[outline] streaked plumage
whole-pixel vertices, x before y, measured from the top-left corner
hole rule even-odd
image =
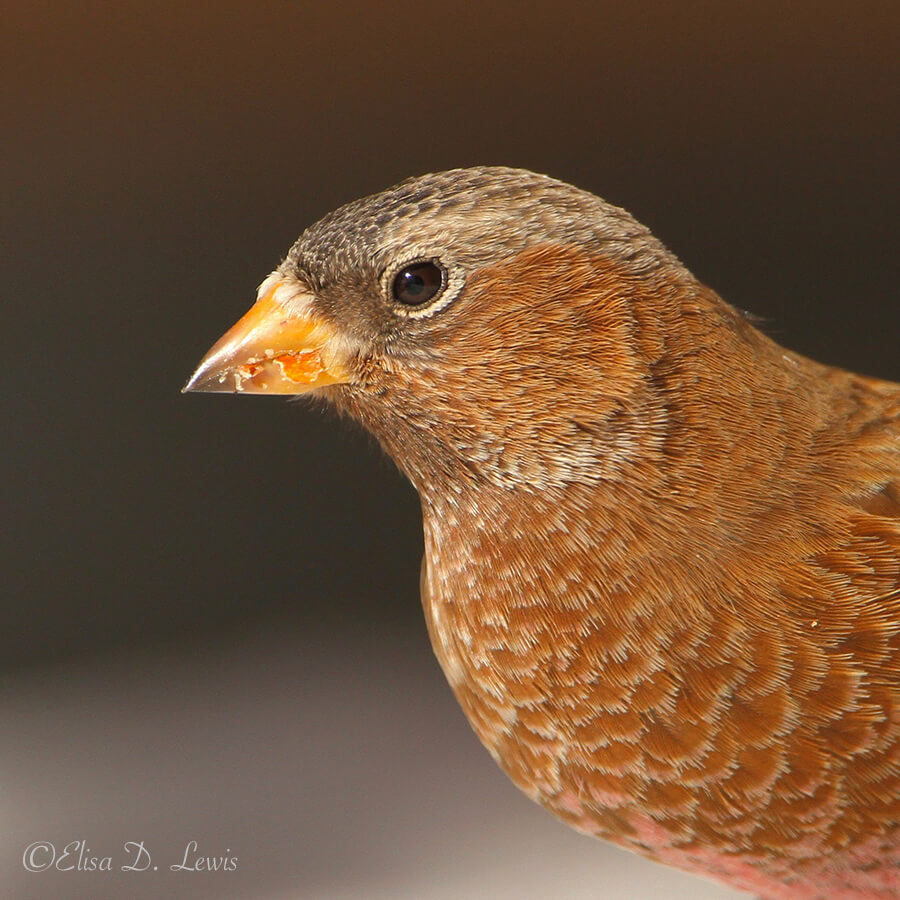
[[[499,764],[523,791],[573,826],[661,861],[712,876],[767,898],[896,898],[900,888],[900,386],[821,365],[778,346],[694,277],[628,213],[561,182],[515,169],[481,168],[424,176],[342,208],[307,230],[260,291],[262,312],[223,339],[192,380],[191,389],[298,392],[309,387],[370,429],[420,492],[425,532],[423,606],[435,652],[474,730]],[[405,310],[390,300],[392,273],[413,260],[439,260],[446,287],[431,306]],[[299,380],[270,360],[312,359],[317,374]]]

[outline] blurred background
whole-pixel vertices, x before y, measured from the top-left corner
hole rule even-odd
[[[2,132],[0,243],[3,277],[3,527],[0,622],[0,884],[12,898],[197,897],[201,898],[726,897],[738,896],[580,837],[519,796],[476,743],[430,655],[419,603],[420,520],[415,494],[367,438],[347,425],[283,399],[179,394],[200,355],[251,303],[256,287],[306,225],[338,205],[414,174],[477,163],[524,166],[573,182],[631,210],[729,301],[762,316],[775,339],[823,361],[900,381],[897,226],[900,107],[900,5],[886,2],[704,2],[424,4],[171,2],[63,3],[0,3],[0,125]],[[41,840],[125,864],[124,841],[146,842],[157,872],[24,871],[24,848]],[[192,839],[199,855],[238,857],[237,872],[171,872]]]

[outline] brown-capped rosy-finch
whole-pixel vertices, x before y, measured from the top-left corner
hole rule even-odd
[[[260,288],[257,304],[209,351],[187,390],[293,394],[311,390],[365,424],[414,484],[421,496],[426,550],[421,589],[435,654],[473,727],[494,758],[522,791],[576,828],[651,857],[771,898],[900,898],[900,386],[827,367],[779,347],[696,278],[628,213],[565,183],[514,168],[472,168],[415,178],[333,212],[306,231]]]

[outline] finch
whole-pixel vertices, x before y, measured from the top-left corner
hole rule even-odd
[[[421,597],[434,652],[464,712],[486,749],[521,790],[573,827],[649,857],[775,900],[900,898],[900,386],[825,366],[780,347],[696,278],[628,212],[563,182],[519,169],[482,167],[425,175],[342,207],[308,228],[261,286],[255,306],[207,353],[185,390],[277,394],[312,392],[367,427],[414,485],[421,499],[425,542]]]

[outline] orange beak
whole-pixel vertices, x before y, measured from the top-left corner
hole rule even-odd
[[[220,392],[266,394],[299,394],[321,386],[347,382],[351,377],[336,353],[336,334],[331,326],[308,313],[310,297],[295,292],[292,297],[283,280],[269,286],[264,282],[260,297],[252,308],[209,350],[184,388],[184,392]]]

